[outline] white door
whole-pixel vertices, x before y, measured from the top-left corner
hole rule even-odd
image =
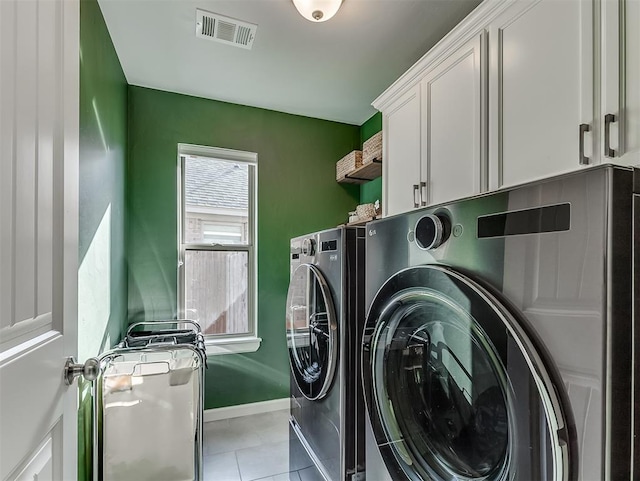
[[[75,480],[77,468],[77,387],[67,388],[63,381],[63,369],[66,356],[75,356],[77,349],[77,287],[79,64],[79,4],[77,0],[0,0],[0,340],[0,480]]]
[[[487,56],[482,54],[486,39],[486,34],[482,33],[453,52],[439,65],[430,71],[423,81],[423,100],[424,110],[423,119],[426,129],[423,142],[426,159],[422,169],[429,171],[426,175],[429,198],[422,201],[435,204],[478,193],[487,188],[484,184],[486,156],[485,151],[487,147],[480,130],[486,125],[483,115],[486,111],[483,107],[484,98],[483,88],[486,84],[486,69],[483,64]]]
[[[582,165],[597,162],[596,140],[599,126],[594,124],[593,15],[592,0],[519,0],[493,21],[490,30],[490,133],[491,189],[577,169]],[[589,131],[583,133],[585,159],[580,163],[580,124],[584,124]]]
[[[384,215],[391,215],[407,211],[420,205],[420,188],[421,136],[421,114],[420,85],[417,85],[400,97],[387,111],[383,112],[383,129],[384,167],[383,183]]]

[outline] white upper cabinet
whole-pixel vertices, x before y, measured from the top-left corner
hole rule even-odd
[[[387,100],[383,96],[373,104],[383,112],[383,146],[384,150],[383,177],[383,211],[385,215],[392,215],[420,207],[478,193],[484,190],[486,182],[486,143],[483,133],[486,123],[481,122],[485,111],[486,69],[485,63],[486,36],[483,31],[432,58],[429,65],[416,76],[412,75],[412,82],[405,86],[400,95]]]
[[[446,57],[444,61],[430,71],[422,82],[423,94],[423,150],[426,155],[423,164],[423,172],[426,168],[426,187],[420,194],[428,196],[422,199],[422,205],[435,204],[478,193],[486,189],[485,181],[486,149],[482,131],[485,124],[481,122],[485,97],[483,91],[485,77],[483,75],[485,57],[481,53],[485,45],[486,36],[483,32]]]
[[[383,115],[385,162],[383,166],[383,213],[388,216],[420,206],[439,203],[485,191],[513,185],[605,162],[640,166],[640,0],[486,0],[372,103]]]
[[[619,163],[626,165],[640,165],[640,0],[602,0],[601,12],[602,38],[601,46],[602,66],[600,78],[601,84],[601,109],[600,136],[602,140],[600,151],[603,161]]]
[[[539,0],[515,2],[491,22],[489,29],[490,41],[490,135],[491,189],[514,184],[571,170],[594,162],[594,123],[595,115],[593,101],[593,3],[589,0]]]
[[[389,108],[383,117],[383,150],[383,193],[385,216],[407,211],[419,205],[419,186],[421,175],[421,119],[420,110],[421,106],[420,87],[418,84],[396,100]]]

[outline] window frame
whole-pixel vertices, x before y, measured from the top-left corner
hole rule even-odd
[[[205,334],[207,354],[225,354],[257,351],[262,340],[258,335],[257,297],[257,282],[258,208],[257,204],[258,190],[258,153],[221,148],[179,143],[178,147],[177,164],[178,193],[177,197],[178,207],[177,225],[178,237],[178,318],[186,320],[186,291],[185,258],[187,250],[223,252],[248,252],[247,281],[247,309],[249,328],[249,333],[223,334]],[[247,230],[248,244],[187,243],[183,241],[186,216],[184,199],[185,189],[185,163],[186,157],[207,157],[213,160],[234,163],[241,163],[248,166],[248,219]]]

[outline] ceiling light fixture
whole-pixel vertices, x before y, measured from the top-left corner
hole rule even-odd
[[[333,17],[341,6],[342,0],[292,0],[299,13],[306,19],[315,23],[319,22],[323,22]]]

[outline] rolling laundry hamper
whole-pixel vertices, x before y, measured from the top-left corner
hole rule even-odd
[[[170,320],[139,323],[131,325],[121,343],[115,349],[100,356],[99,374],[93,385],[94,481],[202,481],[202,441],[204,378],[206,359],[204,338],[197,323],[185,320]],[[167,326],[176,328],[159,329]]]

